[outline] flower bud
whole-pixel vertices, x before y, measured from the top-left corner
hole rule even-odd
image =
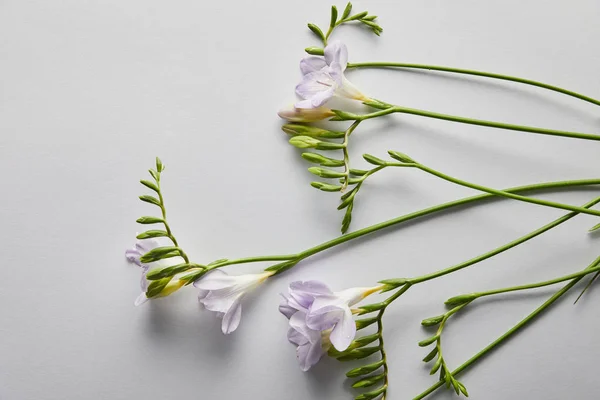
[[[279,117],[286,120],[294,122],[310,122],[319,121],[331,117],[335,115],[332,110],[324,107],[312,108],[303,108],[301,109],[291,106],[286,108],[282,109],[278,112]]]

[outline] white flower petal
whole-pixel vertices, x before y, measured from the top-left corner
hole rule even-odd
[[[134,302],[134,306],[138,306],[148,301],[149,300],[145,292],[142,292],[136,299]]]
[[[306,372],[320,360],[324,353],[320,343],[308,343],[303,345],[302,345],[297,348],[297,357],[302,371]]]
[[[333,329],[330,336],[330,340],[333,346],[339,351],[343,351],[347,349],[353,341],[356,334],[356,325],[352,315],[351,310],[348,308],[344,311],[343,316]]]
[[[339,41],[340,40],[336,40],[331,42],[325,47],[324,52],[324,56],[325,60],[328,65],[332,65],[334,63],[339,63],[342,67],[344,71],[348,62],[348,53],[346,45]]]
[[[312,72],[304,76],[301,82],[296,87],[296,94],[303,99],[312,99],[317,94],[335,87],[335,82],[331,76],[326,72],[318,71],[316,72]],[[297,108],[301,108],[296,105]]]
[[[238,328],[241,318],[242,307],[241,303],[242,295],[239,295],[235,300],[227,312],[223,315],[222,324],[222,332],[225,334],[229,334],[233,332]]]
[[[311,57],[307,57],[301,60],[300,64],[300,68],[303,75],[305,75],[311,72],[319,71],[320,70],[327,66],[326,61],[321,57],[317,57],[313,56]]]
[[[241,294],[240,292],[230,291],[225,293],[221,291],[210,291],[205,297],[201,299],[199,298],[200,303],[202,303],[207,310],[212,311],[218,312],[225,313],[230,309],[236,300]]]
[[[306,337],[296,330],[292,328],[289,328],[287,336],[289,341],[294,344],[298,346],[305,345],[303,344],[309,343],[309,341],[307,337]]]

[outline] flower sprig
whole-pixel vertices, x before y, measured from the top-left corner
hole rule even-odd
[[[352,3],[348,2],[341,15],[342,16],[338,16],[338,9],[334,4],[331,8],[331,13],[329,27],[325,34],[316,24],[309,23],[308,28],[322,41],[323,46],[327,46],[329,37],[338,26],[352,22],[357,22],[361,23],[370,29],[375,35],[380,36],[383,30],[375,21],[378,17],[374,15],[369,15],[368,10],[351,15],[352,11]],[[315,47],[308,47],[305,52],[314,55],[323,55],[323,49]]]

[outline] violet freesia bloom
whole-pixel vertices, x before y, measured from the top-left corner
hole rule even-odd
[[[317,363],[332,344],[338,351],[343,351],[349,347],[356,334],[356,328],[350,307],[363,299],[367,296],[381,289],[381,286],[369,288],[353,288],[338,292],[332,292],[327,285],[317,281],[310,281],[302,282],[298,281],[290,284],[288,295],[282,295],[284,300],[279,309],[289,320],[288,340],[297,346],[297,358],[304,372]]]
[[[231,276],[220,270],[214,270],[209,272],[201,278],[194,282],[194,286],[200,290],[198,297],[199,301],[207,310],[216,312],[222,319],[222,323],[221,327],[224,334],[229,334],[236,330],[239,325],[241,319],[242,305],[241,303],[244,296],[250,291],[271,276],[274,272],[266,272],[259,274],[248,274],[235,276]]]
[[[300,68],[303,75],[303,79],[296,87],[296,92],[303,100],[296,103],[295,106],[298,109],[308,109],[317,108],[322,106],[335,95],[352,99],[364,101],[368,99],[350,82],[345,78],[344,73],[347,66],[348,56],[347,48],[341,41],[334,41],[324,48],[324,58],[313,56],[304,58],[300,63]]]
[[[167,260],[161,260],[150,263],[142,263],[140,259],[143,255],[153,249],[161,246],[158,240],[150,238],[151,239],[138,239],[133,247],[126,250],[125,254],[127,259],[131,262],[139,266],[142,270],[140,285],[142,292],[136,299],[134,303],[137,307],[150,299],[145,295],[148,288],[149,282],[146,278],[146,276],[151,267],[157,267],[162,268],[179,263],[179,257],[172,258]],[[181,285],[178,280],[175,280],[168,284],[158,297],[164,296],[170,294],[182,286]]]

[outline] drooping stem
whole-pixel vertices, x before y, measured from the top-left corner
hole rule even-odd
[[[492,350],[516,333],[537,317],[550,306],[559,299],[581,280],[584,277],[582,276],[572,280],[572,281],[557,292],[539,307],[505,333],[469,359],[458,367],[452,372],[452,375],[456,375],[473,365]],[[438,382],[417,396],[412,400],[420,400],[426,397],[444,385],[444,382]],[[600,265],[600,257],[598,257],[587,269],[592,269]]]
[[[437,71],[471,75],[516,82],[546,89],[567,95],[600,106],[600,101],[573,91],[536,81],[508,75],[473,70],[431,65],[408,63],[378,62],[366,62],[362,63],[349,63],[346,68],[384,68],[388,67],[397,68],[420,69],[432,71]]]
[[[376,112],[360,115],[352,115],[351,119],[363,121],[369,119],[378,117],[394,113],[400,113],[409,114],[461,123],[496,128],[555,136],[559,136],[573,138],[600,141],[600,135],[576,132],[557,130],[505,123],[492,121],[475,119],[464,117],[445,114],[399,106],[392,106]]]

